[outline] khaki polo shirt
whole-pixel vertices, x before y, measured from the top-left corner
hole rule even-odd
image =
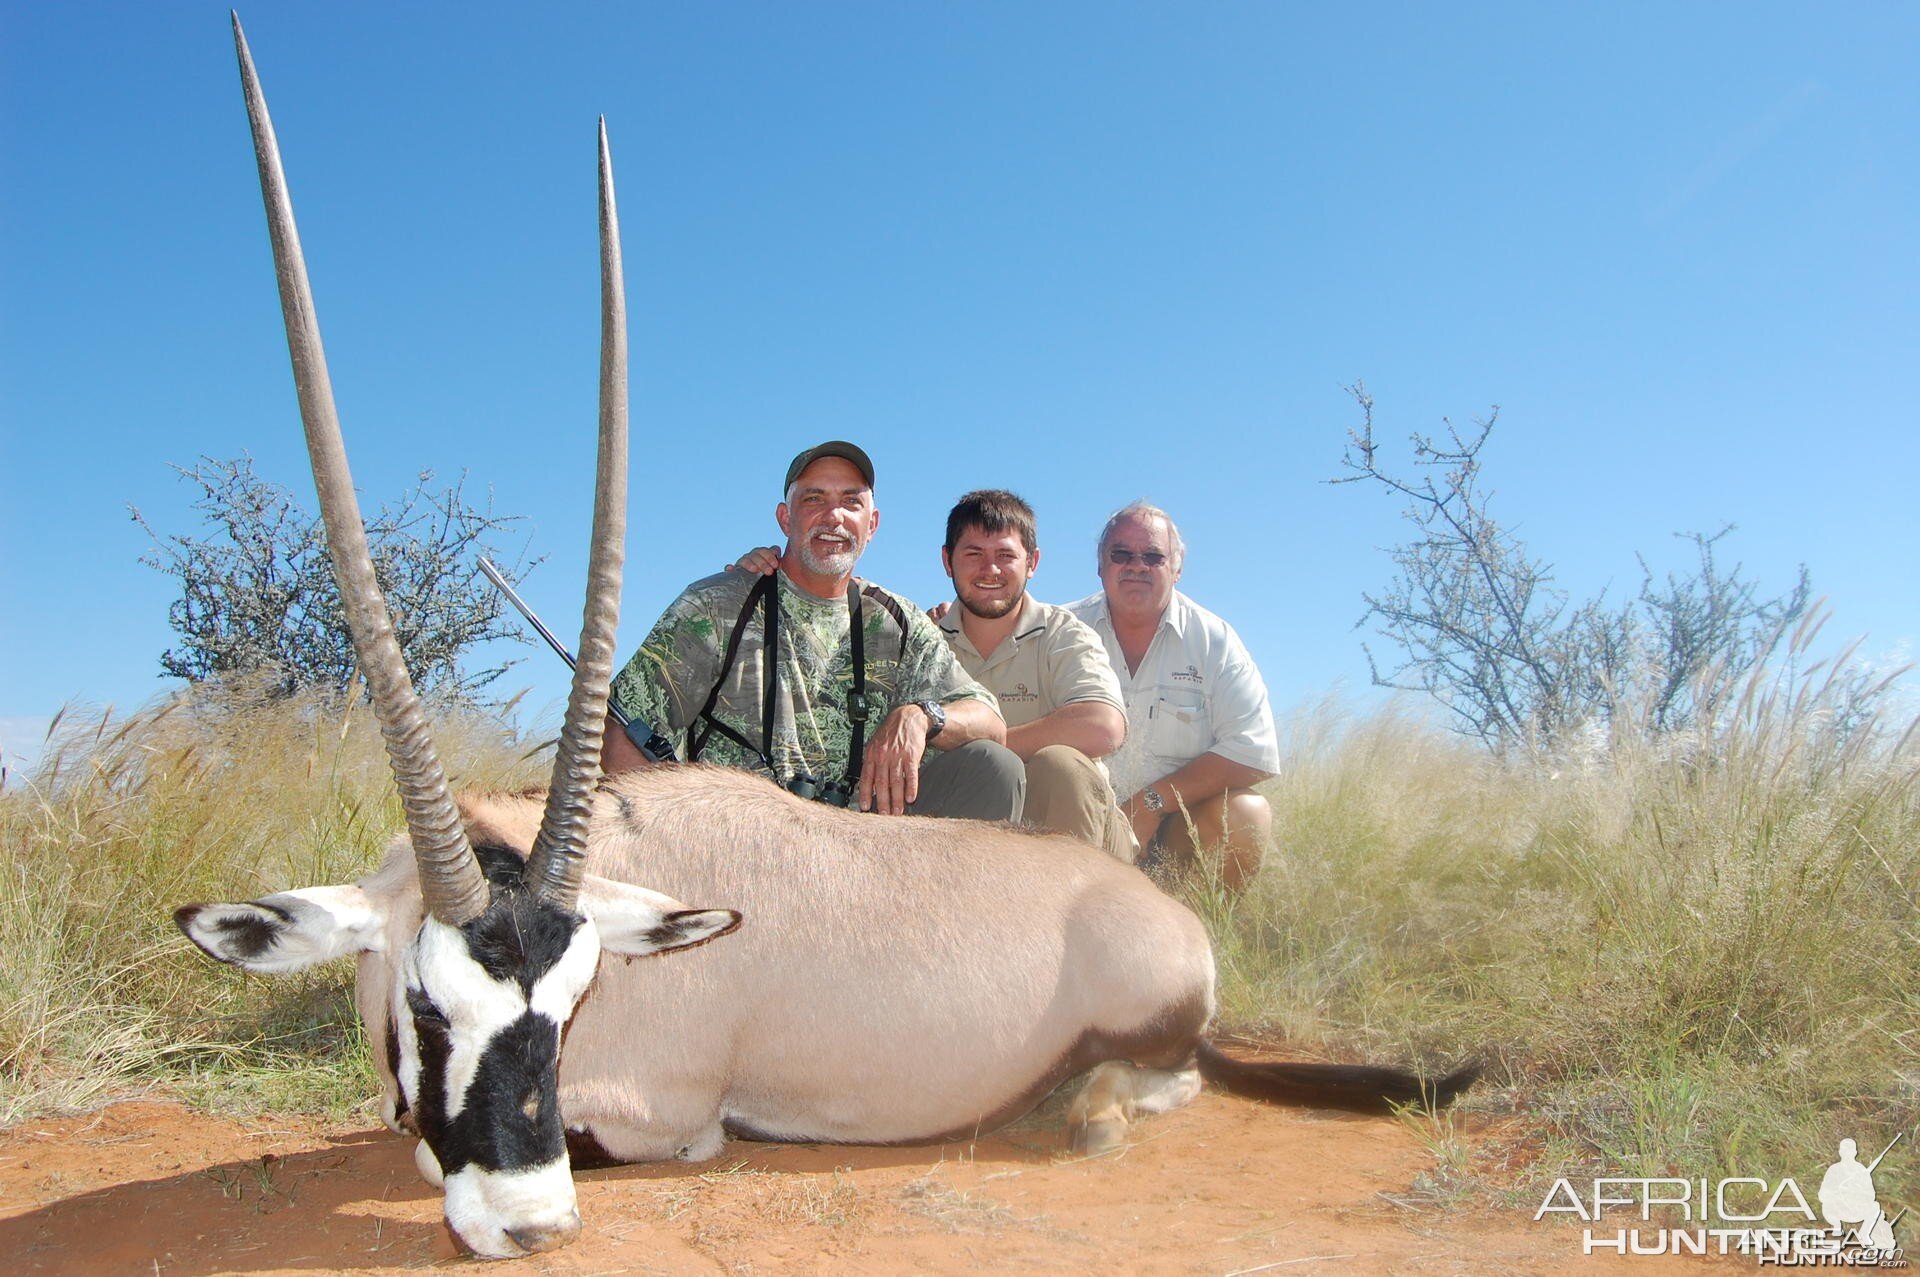
[[[1023,726],[1072,703],[1092,701],[1109,704],[1124,713],[1126,706],[1105,646],[1094,630],[1064,607],[1042,603],[1028,595],[1023,598],[1019,618],[1012,633],[990,654],[979,653],[961,625],[962,607],[957,598],[938,624],[964,671],[994,694],[1007,726]]]

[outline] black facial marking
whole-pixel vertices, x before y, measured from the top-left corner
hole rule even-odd
[[[450,1055],[450,1030],[445,1016],[423,991],[409,986],[406,997],[413,1017],[420,1063],[419,1088],[413,1104],[418,1129],[446,1170],[446,1154],[442,1150],[445,1139],[447,1104],[446,1079]]]
[[[496,889],[504,887],[518,887],[524,884],[525,866],[525,856],[502,844],[485,842],[475,844],[473,848],[476,857],[489,884]]]
[[[449,1022],[444,1013],[425,991],[414,987],[409,987],[407,991],[407,999],[410,1010],[417,1025],[423,1022],[439,1026],[444,1033]]]
[[[385,1057],[389,1075],[398,1081],[400,1066],[400,1048],[396,1024],[390,1016],[386,1023],[385,1034]],[[396,1093],[394,1119],[396,1123],[409,1111],[409,1104],[404,1088],[396,1086]]]
[[[523,1169],[552,1162],[564,1153],[565,1141],[557,1098],[558,1029],[548,1018],[527,1012],[500,1031],[485,1047],[477,1073],[467,1091],[463,1110],[450,1121],[446,1118],[445,1080],[448,1042],[442,1020],[437,1033],[431,1021],[421,1023],[422,1092],[417,1121],[444,1174],[450,1175],[471,1164],[489,1171]]]
[[[495,980],[516,982],[525,994],[555,966],[568,949],[584,920],[581,915],[558,908],[522,889],[496,890],[486,913],[462,929],[470,955]]]
[[[556,1095],[560,1027],[547,1017],[527,1011],[498,1031],[482,1046],[480,1062],[457,1117],[448,1120],[447,1072],[453,1046],[447,1017],[424,990],[409,987],[407,995],[419,1043],[421,1077],[414,1107],[417,1125],[446,1175],[473,1164],[487,1170],[521,1169],[548,1164],[565,1155],[565,1142]],[[468,954],[492,980],[516,985],[526,997],[564,956],[585,920],[580,914],[559,908],[524,888],[524,860],[510,848],[481,844],[474,850],[493,891],[484,914],[459,929]]]
[[[491,889],[490,903],[482,916],[461,928],[471,956],[496,980],[517,982],[525,993],[547,973],[565,952],[582,921],[581,916],[558,908],[527,891],[524,886],[526,863],[521,853],[498,843],[475,843],[473,850]]]

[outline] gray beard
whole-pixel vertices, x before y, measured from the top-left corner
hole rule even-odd
[[[823,554],[816,551],[810,539],[801,542],[797,548],[798,556],[802,564],[808,571],[823,576],[835,577],[850,574],[857,563],[862,548],[850,542],[844,552]]]

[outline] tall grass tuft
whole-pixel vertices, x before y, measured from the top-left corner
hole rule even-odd
[[[38,1113],[79,1108],[162,1080],[242,1103],[340,1110],[372,1094],[350,1003],[351,964],[342,963],[305,977],[259,980],[207,962],[173,928],[170,911],[185,902],[252,897],[297,886],[350,880],[375,863],[401,821],[380,736],[368,708],[328,698],[269,699],[257,685],[200,686],[131,715],[69,710],[56,721],[38,766],[0,788],[0,954],[0,1124]],[[500,787],[542,783],[542,760],[525,761],[526,747],[495,720],[449,712],[436,720],[435,739],[456,783]]]
[[[1555,757],[1504,762],[1395,710],[1357,719],[1324,705],[1293,721],[1286,775],[1270,784],[1278,846],[1251,890],[1234,900],[1199,882],[1188,890],[1213,930],[1222,972],[1222,1018],[1229,1027],[1340,1053],[1451,1063],[1475,1054],[1491,1065],[1470,1106],[1519,1118],[1532,1173],[1488,1176],[1531,1207],[1555,1175],[1819,1177],[1843,1136],[1856,1137],[1864,1161],[1920,1119],[1920,722],[1891,713],[1886,688],[1834,666],[1805,666],[1812,629],[1796,636],[1790,662],[1719,690],[1710,720],[1686,737],[1617,732]],[[1901,1155],[1877,1173],[1883,1201],[1920,1197],[1919,1158]]]

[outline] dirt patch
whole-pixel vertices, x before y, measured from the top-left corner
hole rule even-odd
[[[898,1149],[732,1143],[715,1163],[629,1166],[578,1175],[584,1234],[561,1252],[489,1266],[489,1274],[961,1274],[982,1270],[1074,1273],[1269,1274],[1653,1274],[1701,1260],[1581,1258],[1577,1232],[1512,1216],[1447,1214],[1422,1204],[1409,1188],[1431,1162],[1413,1135],[1392,1120],[1269,1107],[1209,1092],[1186,1110],[1142,1122],[1134,1146],[1096,1161],[1065,1158],[1058,1126],[1036,1123],[967,1143]],[[134,1103],[0,1132],[0,1269],[12,1274],[171,1277],[227,1273],[372,1272],[463,1265],[440,1218],[440,1197],[415,1174],[409,1141],[378,1130],[331,1130],[313,1120],[243,1121],[198,1114],[172,1104]]]

